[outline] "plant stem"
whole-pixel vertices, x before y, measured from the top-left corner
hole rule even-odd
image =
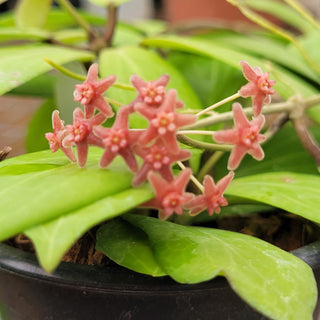
[[[86,77],[79,74],[73,72],[66,68],[62,66],[57,64],[51,60],[47,58],[44,58],[44,61],[51,65],[53,67],[60,72],[65,75],[77,80],[84,81],[86,80]],[[118,83],[113,84],[113,86],[118,88],[130,91],[135,91],[135,90],[133,86],[117,82]]]
[[[264,134],[264,135],[266,139],[260,144],[263,144],[272,138],[281,128],[289,119],[289,117],[288,113],[283,112],[273,121],[271,125]]]
[[[89,23],[84,19],[82,17],[68,0],[57,0],[57,3],[67,11],[70,15],[77,23],[78,25],[84,29],[87,33],[89,37],[89,39],[93,39],[97,37],[97,35],[91,27]]]
[[[181,135],[177,134],[177,137],[178,141],[184,144],[192,147],[195,148],[212,151],[231,151],[231,150],[233,146],[229,145],[221,145],[213,143],[207,143],[192,139],[183,135]]]
[[[210,135],[210,136],[214,134],[216,132],[214,131],[198,130],[181,130],[177,132],[178,134],[185,135],[189,134],[190,135]]]
[[[196,185],[198,189],[202,192],[204,191],[204,187],[203,186],[197,179],[194,175],[191,175],[190,178],[191,181]],[[181,161],[177,161],[178,166],[183,170],[187,169],[186,168],[184,165]]]
[[[47,58],[44,58],[45,63],[46,62],[54,68],[63,74],[67,76],[77,80],[84,81],[86,80],[86,77],[79,74],[77,74],[73,72],[68,69],[61,66],[51,60]]]
[[[196,129],[201,128],[220,123],[230,121],[233,119],[233,112],[231,111],[220,114],[217,114],[197,121],[195,124],[185,127],[186,130],[192,129]],[[280,103],[272,104],[263,107],[262,112],[264,114],[268,114],[285,112],[290,113],[294,109],[296,105],[296,101],[293,99],[289,99],[288,101]],[[304,105],[308,108],[320,103],[320,94],[304,99]],[[253,116],[253,108],[245,108],[244,113],[248,116]]]
[[[200,116],[207,113],[212,110],[226,103],[234,100],[242,96],[238,93],[237,93],[224,99],[212,105],[197,113],[196,116]]]
[[[108,16],[107,23],[104,36],[105,42],[108,48],[112,46],[112,41],[117,21],[117,7],[112,3],[111,2],[108,6]]]
[[[119,106],[120,107],[124,105],[124,104],[121,103],[115,100],[108,97],[104,97],[104,98],[107,102],[112,104],[115,105]]]
[[[209,172],[214,166],[217,162],[225,153],[226,152],[220,151],[215,151],[212,156],[205,162],[203,166],[199,172],[197,177],[200,181],[203,180],[204,176],[209,173]]]

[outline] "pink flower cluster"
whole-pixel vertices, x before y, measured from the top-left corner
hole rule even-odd
[[[50,149],[55,152],[59,149],[73,162],[77,161],[80,167],[85,167],[90,144],[105,149],[100,161],[100,167],[104,168],[108,167],[116,156],[121,156],[131,171],[135,174],[131,184],[136,187],[148,180],[155,191],[155,198],[143,205],[158,209],[160,219],[166,219],[174,213],[181,214],[187,209],[192,216],[206,210],[210,215],[220,212],[220,207],[227,205],[227,200],[222,196],[235,174],[231,171],[216,184],[210,175],[205,175],[203,194],[196,196],[185,191],[191,176],[191,169],[182,170],[178,176],[174,177],[172,167],[175,162],[187,160],[191,157],[190,151],[180,148],[176,136],[177,132],[180,128],[193,124],[197,119],[196,115],[179,113],[177,109],[183,107],[183,103],[177,99],[177,93],[174,89],[165,90],[169,80],[169,75],[163,75],[155,81],[146,82],[135,75],[129,79],[137,91],[137,97],[129,104],[119,109],[112,127],[102,127],[103,123],[114,115],[113,110],[103,96],[106,90],[115,83],[117,77],[111,76],[98,81],[98,64],[93,64],[89,69],[86,80],[81,84],[76,85],[74,93],[74,100],[80,102],[84,110],[76,108],[73,114],[73,124],[64,126],[57,110],[52,114],[53,133],[47,133],[46,137],[49,142]],[[247,152],[257,159],[263,159],[263,152],[259,144],[263,140],[263,136],[259,133],[264,121],[264,117],[258,114],[250,123],[246,118],[240,104],[234,104],[233,108],[235,123],[235,129],[222,130],[215,133],[213,138],[220,143],[230,143],[235,145],[229,160],[229,170],[234,170]],[[144,129],[129,129],[129,118],[132,113],[138,113],[148,121],[148,127]],[[261,88],[266,88],[261,83],[261,77],[268,81],[264,75],[254,78],[251,71],[249,78]],[[261,102],[261,92],[257,93],[258,89],[251,85],[251,96],[258,94]],[[248,65],[243,62],[244,72],[249,73]],[[143,164],[139,167],[136,157],[140,157]],[[249,95],[250,89],[240,89]],[[77,151],[77,159],[74,153],[73,146]],[[269,94],[270,90],[265,92]]]

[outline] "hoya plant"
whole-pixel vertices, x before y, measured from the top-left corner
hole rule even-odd
[[[293,248],[297,233],[288,234],[288,245],[275,241],[272,235],[282,236],[281,222],[283,218],[301,222],[303,231],[301,245],[318,239],[320,193],[319,105],[320,63],[317,47],[320,26],[297,1],[229,0],[258,25],[239,30],[230,26],[196,25],[169,28],[160,21],[144,21],[129,25],[117,21],[117,8],[123,1],[91,0],[96,4],[107,8],[107,20],[78,11],[66,0],[58,0],[59,8],[51,9],[51,1],[21,0],[13,11],[0,17],[1,94],[18,94],[43,97],[43,104],[31,122],[27,137],[27,154],[0,162],[1,207],[0,220],[0,240],[14,246],[23,237],[32,243],[41,266],[48,272],[53,272],[74,244],[89,233],[94,247],[90,255],[99,254],[129,269],[155,277],[170,277],[180,283],[197,283],[224,276],[238,295],[254,308],[271,319],[311,319],[317,299],[317,287],[311,267],[287,251]],[[281,26],[272,24],[261,12],[272,14],[285,22]],[[238,219],[250,221],[249,226],[234,228]],[[225,220],[232,221],[231,228],[222,224]]]

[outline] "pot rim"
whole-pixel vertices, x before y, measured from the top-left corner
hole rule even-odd
[[[33,278],[42,281],[49,282],[53,282],[57,285],[70,286],[79,286],[84,289],[116,291],[120,291],[128,293],[133,292],[148,292],[153,291],[157,294],[162,293],[166,294],[174,292],[191,292],[196,293],[205,290],[210,290],[214,287],[217,289],[224,289],[230,287],[226,278],[219,276],[211,280],[205,282],[194,284],[181,284],[176,282],[168,276],[160,277],[154,277],[147,275],[141,274],[120,266],[92,266],[61,262],[57,269],[53,273],[49,274],[42,269],[38,262],[35,254],[29,253],[0,242],[0,271],[4,271],[16,274],[23,277]],[[305,262],[315,271],[320,271],[320,240],[290,252]]]

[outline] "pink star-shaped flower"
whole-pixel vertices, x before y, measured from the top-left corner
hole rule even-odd
[[[142,79],[136,75],[132,75],[129,79],[138,92],[138,96],[133,102],[133,107],[137,103],[144,103],[145,107],[152,107],[152,109],[156,109],[163,103],[165,96],[165,89],[170,79],[169,75],[165,74],[160,76],[157,80],[147,82]],[[176,108],[181,108],[184,106],[183,102],[176,100]]]
[[[147,178],[149,171],[158,171],[164,179],[171,182],[174,178],[171,167],[174,162],[178,161],[182,161],[188,159],[191,155],[190,151],[186,150],[180,150],[177,154],[173,154],[166,148],[161,140],[157,140],[152,146],[148,147],[142,147],[138,145],[136,146],[135,151],[144,161],[142,166],[139,171],[134,178],[132,182],[132,186],[137,186],[144,182]]]
[[[241,61],[240,64],[242,66],[244,77],[250,82],[245,85],[239,90],[239,94],[243,97],[252,97],[253,104],[254,116],[258,116],[261,112],[264,103],[267,104],[271,102],[271,95],[275,93],[275,90],[271,87],[275,85],[276,81],[272,80],[269,80],[269,72],[263,73],[259,67],[253,68],[245,61]]]
[[[178,143],[176,139],[176,131],[181,127],[186,126],[193,123],[197,120],[197,116],[190,114],[180,114],[175,111],[176,105],[176,91],[172,89],[168,91],[164,101],[160,107],[156,111],[145,108],[143,104],[136,104],[136,110],[146,118],[149,122],[148,128],[144,131],[139,140],[142,145],[146,145],[153,140],[159,138],[163,141],[163,143],[172,154],[177,154],[179,151],[179,147]]]
[[[215,185],[213,178],[207,174],[204,178],[203,184],[204,186],[204,191],[202,195],[199,195],[184,206],[186,209],[190,209],[190,215],[195,215],[207,209],[208,213],[210,216],[214,213],[220,213],[221,209],[220,207],[225,206],[228,204],[227,200],[223,196],[223,194],[230,183],[234,176],[234,174],[232,171],[224,177]]]
[[[95,108],[102,112],[105,116],[109,118],[113,116],[114,114],[111,107],[105,100],[103,96],[104,92],[111,86],[113,85],[117,78],[113,74],[99,81],[98,80],[98,64],[94,64],[89,68],[86,80],[81,84],[76,84],[74,93],[73,93],[75,101],[79,101],[85,108],[85,114],[87,118],[91,118],[94,113]]]
[[[94,145],[101,146],[101,142],[93,135],[92,130],[94,126],[102,124],[106,120],[106,116],[104,114],[100,113],[89,119],[86,118],[84,114],[80,108],[76,108],[73,113],[73,125],[67,125],[66,130],[68,131],[68,135],[63,139],[62,144],[65,147],[70,147],[76,145],[77,149],[78,159],[78,164],[80,167],[84,167],[86,163],[87,159],[89,145]]]
[[[177,178],[170,182],[167,181],[155,173],[150,171],[148,178],[154,189],[156,196],[153,200],[146,202],[143,206],[159,209],[159,218],[163,220],[166,219],[174,213],[174,212],[180,215],[183,213],[183,206],[193,198],[194,194],[185,192],[185,189],[188,182],[192,171],[188,168],[182,171],[181,171]]]
[[[263,115],[259,115],[249,122],[244,113],[242,107],[239,103],[234,103],[232,107],[233,107],[233,111],[235,127],[234,129],[221,130],[214,133],[213,138],[216,142],[221,143],[233,144],[235,145],[230,155],[228,163],[228,170],[235,170],[239,165],[246,153],[250,154],[254,158],[257,160],[262,160],[264,157],[264,153],[259,143],[265,140],[265,137],[259,133],[263,125],[265,120]]]
[[[141,131],[128,130],[128,118],[130,111],[130,107],[122,107],[118,112],[116,119],[112,128],[105,128],[100,126],[94,127],[93,131],[96,136],[102,140],[103,146],[105,151],[100,161],[100,166],[103,168],[107,167],[113,160],[119,154],[126,162],[128,166],[133,172],[137,172],[138,168],[138,165],[133,152],[133,146],[137,141],[141,133]]]
[[[63,121],[60,119],[58,110],[54,110],[52,114],[52,119],[53,133],[46,133],[45,136],[46,138],[49,142],[49,146],[51,150],[53,153],[57,151],[60,148],[65,155],[71,160],[69,161],[75,162],[76,160],[75,156],[71,147],[64,147],[62,143],[63,139],[68,135],[68,131],[65,129]]]

